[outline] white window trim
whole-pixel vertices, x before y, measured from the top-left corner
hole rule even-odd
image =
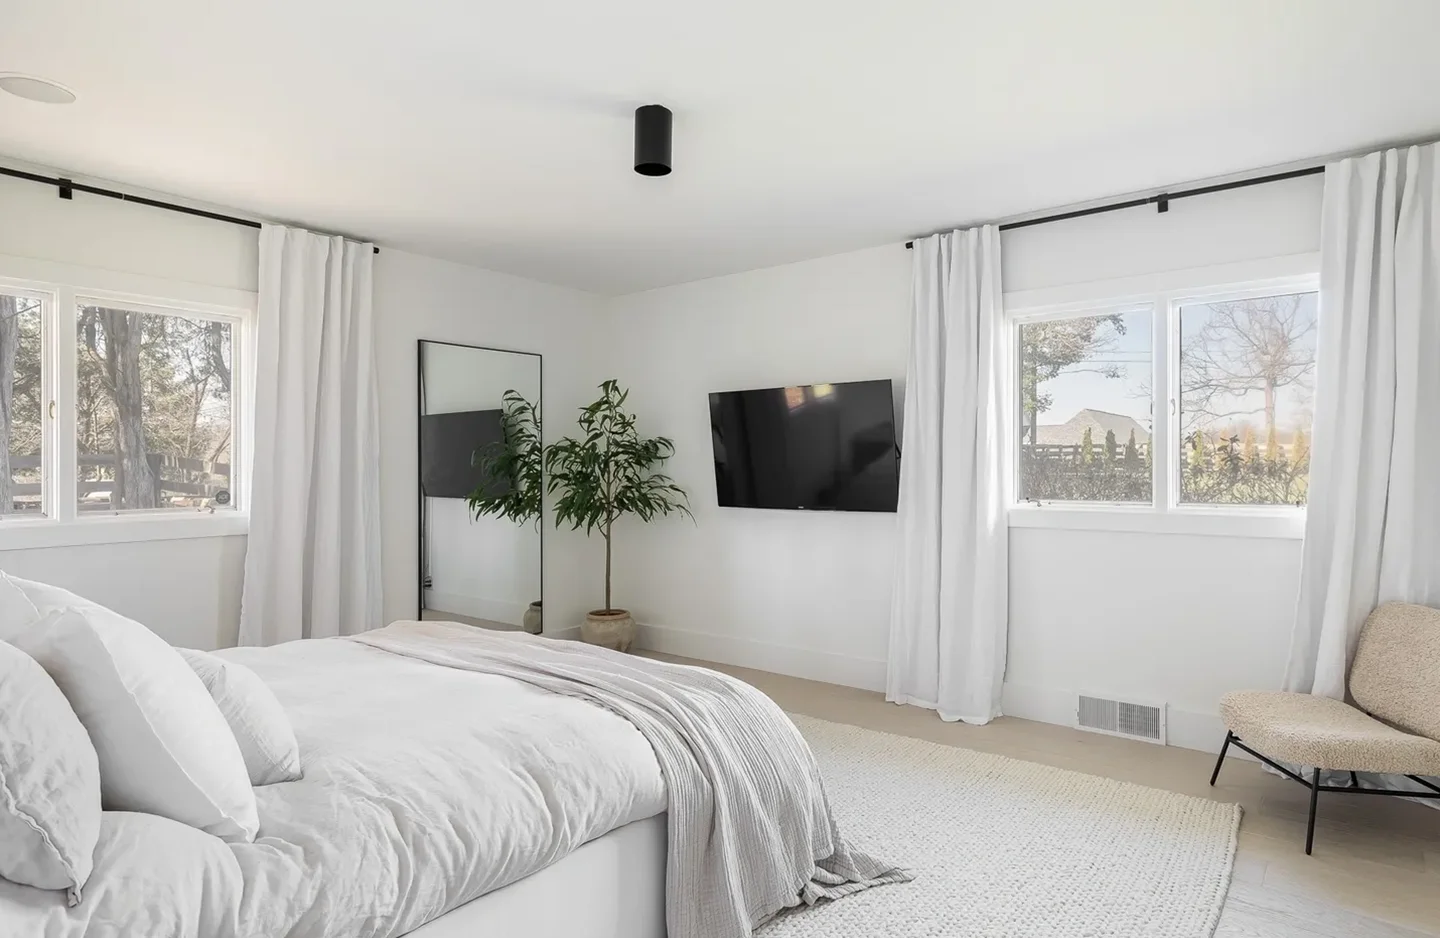
[[[1150,505],[1058,503],[1041,504],[1017,503],[1010,506],[1008,521],[1011,528],[1039,528],[1092,531],[1258,538],[1301,539],[1304,534],[1305,511],[1298,508],[1239,507],[1232,510],[1214,510],[1214,506],[1198,506],[1171,512],[1158,512]]]
[[[0,289],[41,299],[43,332],[47,353],[42,362],[42,386],[54,409],[41,412],[46,421],[41,451],[45,480],[42,518],[0,518],[0,551],[240,535],[248,534],[249,473],[253,399],[256,295],[252,292],[68,265],[46,260],[0,255]],[[214,319],[234,323],[232,335],[232,490],[237,508],[223,511],[163,509],[80,516],[73,498],[63,497],[61,481],[77,478],[74,381],[61,381],[58,376],[76,374],[76,299],[101,301],[135,311]]]
[[[1153,387],[1165,389],[1163,407],[1158,396],[1152,408],[1152,440],[1165,442],[1152,448],[1155,480],[1159,481],[1151,504],[1063,502],[1029,503],[1017,501],[1019,426],[1018,374],[1007,373],[1004,397],[1008,424],[1015,432],[1007,433],[1006,476],[1009,525],[1013,528],[1031,528],[1296,539],[1304,537],[1304,507],[1189,505],[1179,503],[1178,430],[1175,425],[1179,406],[1178,339],[1179,311],[1181,304],[1318,290],[1319,254],[1306,254],[1160,273],[1145,276],[1004,294],[1007,338],[1013,344],[1007,362],[1018,364],[1018,330],[1022,323],[1152,308]]]
[[[134,516],[108,515],[71,521],[30,518],[0,521],[0,554],[4,551],[232,536],[248,534],[249,515],[238,511],[209,513],[198,511],[192,512],[136,512]]]

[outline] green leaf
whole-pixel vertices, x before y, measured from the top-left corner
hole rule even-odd
[[[612,378],[599,385],[600,398],[579,409],[578,423],[583,439],[565,437],[544,448],[545,489],[554,496],[555,525],[591,533],[598,529],[609,541],[611,524],[628,514],[646,522],[677,512],[693,519],[685,492],[658,468],[676,452],[673,442],[667,437],[641,438],[637,431],[637,418],[623,409],[630,393]]]
[[[542,506],[544,458],[537,405],[531,403],[512,388],[503,394],[501,412],[502,440],[476,451],[472,456],[472,463],[481,470],[481,482],[467,498],[467,503],[475,518],[492,515],[522,524],[540,521]]]

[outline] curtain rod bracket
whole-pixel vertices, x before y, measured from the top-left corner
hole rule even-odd
[[[70,178],[60,177],[57,180],[57,192],[60,199],[67,200],[73,200],[73,182]]]
[[[1165,213],[1169,211],[1169,203],[1170,199],[1168,194],[1163,193],[1155,197],[1157,209],[1157,213]]]

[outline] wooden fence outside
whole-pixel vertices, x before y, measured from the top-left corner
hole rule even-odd
[[[164,454],[149,454],[147,458],[157,482],[157,504],[165,505],[172,496],[209,499],[221,490],[229,488],[230,468],[228,463],[206,461]],[[82,479],[77,482],[77,496],[81,501],[81,510],[111,510],[111,501],[85,503],[85,496],[102,493],[113,494],[114,479]],[[12,499],[24,499],[24,504],[15,504],[15,510],[26,510],[37,506],[41,491],[41,482],[11,484]],[[79,454],[76,459],[83,476],[85,469],[113,469],[116,461],[114,454]],[[11,456],[11,470],[40,470],[41,458],[37,455]],[[173,475],[176,471],[209,477],[202,481],[190,482],[164,478],[167,468]]]
[[[1070,462],[1078,462],[1082,459],[1083,444],[1061,444],[1039,443],[1033,444],[1026,442],[1021,444],[1022,456],[1037,460],[1054,460]],[[1092,452],[1095,458],[1103,458],[1105,451],[1104,440],[1092,444]],[[1124,459],[1126,444],[1117,442],[1115,453],[1117,459]],[[1140,458],[1144,459],[1149,448],[1149,443],[1137,443],[1137,448]]]
[[[1068,462],[1080,462],[1082,458],[1083,444],[1062,444],[1022,442],[1020,449],[1023,457],[1035,460],[1054,460]],[[1095,459],[1105,458],[1105,442],[1101,440],[1092,443],[1092,452]],[[1294,443],[1278,443],[1277,448],[1281,458],[1289,459]],[[1115,459],[1124,459],[1126,445],[1124,442],[1118,442],[1115,448]],[[1150,443],[1137,443],[1137,450],[1141,459],[1146,459]],[[1263,444],[1259,449],[1263,455],[1264,449]]]

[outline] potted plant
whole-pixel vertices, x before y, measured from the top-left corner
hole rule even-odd
[[[600,399],[582,409],[578,422],[583,439],[564,438],[545,448],[545,465],[548,491],[559,494],[554,504],[555,525],[569,523],[572,530],[599,531],[605,543],[604,607],[588,613],[581,627],[582,640],[626,652],[633,640],[636,626],[628,611],[614,607],[611,596],[613,529],[615,521],[628,513],[645,522],[676,511],[691,516],[685,493],[667,476],[656,471],[674,452],[673,442],[666,437],[643,438],[638,435],[635,417],[623,410],[628,394],[613,378],[602,383]]]
[[[481,480],[467,498],[467,504],[475,519],[488,515],[511,520],[518,525],[539,524],[543,493],[543,452],[537,407],[515,390],[507,389],[502,396],[501,419],[502,439],[476,450],[472,455],[472,464],[480,470]],[[530,602],[521,623],[527,632],[540,633],[543,629],[542,601]]]

